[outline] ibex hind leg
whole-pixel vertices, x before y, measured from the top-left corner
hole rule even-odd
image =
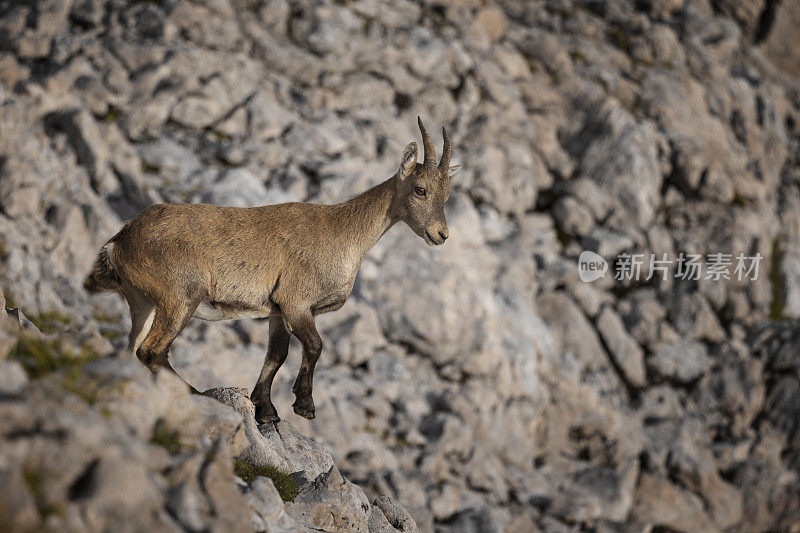
[[[176,337],[187,325],[199,302],[197,300],[186,303],[163,303],[159,302],[156,306],[152,326],[137,352],[137,357],[156,376],[160,368],[165,368],[179,376],[169,362],[169,348]],[[199,393],[196,389],[187,383],[193,393]]]
[[[131,316],[132,327],[129,336],[128,348],[134,355],[142,343],[151,329],[155,314],[155,305],[137,290],[131,287],[126,287],[121,291],[128,304]]]
[[[290,336],[284,324],[283,317],[277,313],[272,313],[269,318],[269,339],[266,358],[257,382],[251,394],[251,400],[255,403],[256,419],[259,423],[279,422],[280,418],[271,400],[271,388],[276,374],[287,358]]]
[[[322,342],[315,325],[314,318],[310,309],[296,314],[284,313],[287,327],[291,332],[301,343],[303,347],[302,363],[293,388],[296,398],[293,407],[295,413],[310,420],[315,418],[315,407],[313,399],[313,376],[316,363],[322,350]]]

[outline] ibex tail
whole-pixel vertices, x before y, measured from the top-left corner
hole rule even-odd
[[[87,278],[84,284],[84,288],[88,291],[94,293],[111,290],[112,291],[118,290],[121,282],[120,278],[114,266],[112,258],[113,242],[110,242],[102,247],[95,262],[93,271]]]

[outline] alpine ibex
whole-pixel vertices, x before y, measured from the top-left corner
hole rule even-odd
[[[363,257],[395,222],[403,221],[429,245],[441,245],[449,236],[443,207],[450,194],[449,179],[460,167],[449,166],[451,147],[445,129],[443,155],[437,166],[433,141],[418,118],[424,149],[423,164],[417,163],[417,145],[413,141],[404,150],[398,172],[384,182],[342,204],[291,203],[251,208],[223,207],[205,204],[163,204],[152,206],[133,219],[102,247],[84,287],[93,292],[108,290],[120,292],[129,304],[132,323],[128,346],[155,375],[161,366],[173,371],[168,359],[168,349],[193,316],[207,320],[269,317],[269,339],[266,360],[251,395],[259,423],[280,420],[271,400],[272,380],[287,357],[290,333],[301,342],[303,350],[301,367],[293,387],[295,413],[311,420],[315,415],[312,387],[314,369],[323,346],[315,325],[315,315],[340,309],[350,294]]]

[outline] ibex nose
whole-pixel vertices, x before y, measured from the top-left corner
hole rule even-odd
[[[440,230],[438,233],[439,235],[442,239],[442,241],[445,241],[449,236],[449,231],[446,229],[443,231]]]

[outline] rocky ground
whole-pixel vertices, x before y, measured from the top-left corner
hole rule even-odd
[[[404,527],[389,497],[408,509],[422,531],[730,531],[798,530],[800,522],[800,184],[800,7],[795,0],[507,1],[200,1],[38,0],[0,3],[0,278],[9,308],[21,308],[41,329],[66,339],[73,353],[106,356],[81,366],[27,376],[13,351],[2,373],[0,476],[6,476],[24,526],[43,520],[55,528],[127,523],[130,516],[187,529],[305,527],[314,505],[340,495],[368,506],[357,515]],[[302,441],[322,443],[345,478],[319,464],[301,483],[307,499],[283,505],[262,477],[238,491],[229,461],[239,450],[235,435],[246,431],[242,416],[210,399],[187,396],[169,376],[153,381],[118,354],[126,342],[128,313],[120,297],[87,295],[81,286],[99,246],[135,213],[154,202],[206,202],[243,206],[294,200],[338,202],[395,173],[404,144],[416,138],[416,115],[434,131],[445,124],[454,142],[453,162],[462,163],[447,210],[451,236],[444,248],[430,249],[403,226],[392,229],[365,260],[352,297],[342,310],[319,320],[325,347],[315,378],[316,421],[297,419],[289,405],[300,352],[295,344],[275,386],[276,407]],[[263,359],[268,328],[264,322],[194,323],[173,344],[172,361],[196,388],[252,387]],[[579,281],[576,258],[589,249],[611,260],[621,253],[762,254],[757,280],[659,279],[617,280]],[[172,454],[151,440],[166,427],[190,447]],[[287,469],[306,452],[268,455]]]
[[[343,478],[325,447],[303,435],[287,421],[258,427],[254,417],[254,408],[242,389],[216,388],[194,396],[175,374],[161,373],[157,380],[129,354],[102,358],[88,341],[76,352],[69,335],[43,335],[32,327],[22,327],[19,318],[1,311],[0,326],[4,334],[0,350],[0,480],[4,488],[0,501],[0,531],[256,531],[417,532],[416,525],[407,510],[385,494],[370,503],[362,489]]]

